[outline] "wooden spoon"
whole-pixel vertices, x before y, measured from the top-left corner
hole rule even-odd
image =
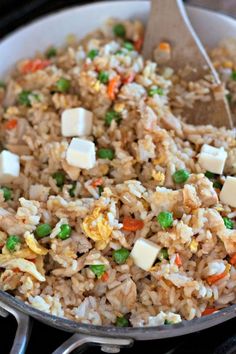
[[[143,50],[143,56],[147,59],[153,59],[154,50],[162,42],[168,42],[171,46],[171,57],[164,65],[171,67],[176,71],[189,67],[190,71],[187,78],[188,81],[196,81],[210,74],[214,83],[216,84],[216,89],[222,90],[221,83],[219,77],[198,37],[193,29],[185,10],[182,0],[151,0],[151,12],[147,26]],[[189,123],[196,125],[205,124],[211,124],[217,127],[224,126],[228,128],[233,128],[232,120],[228,103],[224,95],[219,99],[215,100],[215,95],[211,91],[211,98],[210,102],[197,101],[194,105],[192,109],[186,109],[185,114]]]

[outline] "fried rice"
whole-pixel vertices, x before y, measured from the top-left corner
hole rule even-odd
[[[236,231],[234,227],[236,208],[223,203],[220,198],[220,190],[227,176],[236,175],[236,144],[234,131],[210,126],[193,126],[186,123],[184,111],[200,100],[209,101],[215,85],[208,76],[197,82],[188,82],[182,72],[175,72],[169,67],[161,68],[157,63],[144,60],[140,53],[144,30],[140,21],[120,21],[111,19],[101,28],[79,42],[71,35],[62,49],[51,47],[45,52],[19,62],[0,88],[0,131],[2,148],[20,156],[20,176],[0,187],[0,288],[36,308],[54,315],[85,323],[104,325],[151,326],[181,322],[212,313],[236,302]],[[93,112],[92,134],[84,139],[94,142],[97,153],[102,147],[114,153],[108,158],[96,157],[96,165],[90,169],[82,169],[68,164],[66,154],[71,138],[63,137],[61,131],[61,114],[65,109],[81,107]],[[224,93],[230,101],[232,112],[236,115],[236,40],[229,40],[211,52],[213,62],[227,86]],[[204,143],[224,150],[228,153],[223,175],[211,175],[199,165],[198,157]],[[144,270],[138,266],[130,253],[139,238],[149,240],[161,249],[163,257],[159,255],[151,268]],[[172,214],[173,221],[167,229],[160,224],[157,217],[164,211]],[[189,171],[185,183],[176,183],[172,175],[179,170]],[[50,225],[49,233],[41,238],[38,227],[43,224]],[[72,230],[67,237],[59,237],[63,225],[68,225]],[[124,249],[125,259],[118,262],[113,252]],[[9,238],[17,235],[15,247],[9,246]],[[114,27],[119,23],[124,33],[114,33]],[[101,71],[106,72],[108,79],[98,79]],[[107,112],[112,112],[113,119],[107,120]]]

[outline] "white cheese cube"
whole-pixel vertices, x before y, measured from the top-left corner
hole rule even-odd
[[[66,155],[66,159],[69,165],[84,169],[89,169],[93,168],[96,162],[95,148],[95,144],[93,142],[86,140],[77,138],[73,138],[67,150]]]
[[[0,154],[0,183],[7,183],[11,182],[14,178],[19,177],[20,171],[20,167],[19,156],[10,152],[6,150],[3,150]]]
[[[74,108],[70,109],[66,109],[62,114],[61,119],[61,130],[63,137],[83,136],[90,135],[92,131],[92,126],[93,116],[92,112],[89,111],[83,108]]]
[[[207,171],[217,174],[222,174],[224,169],[224,167],[227,157],[227,152],[223,149],[225,148],[216,148],[212,146],[205,144],[202,147],[201,152],[200,152],[198,161],[202,168],[206,170]]]
[[[135,265],[146,271],[150,269],[153,265],[159,253],[161,248],[154,243],[148,240],[141,238],[135,242],[135,243],[130,255],[133,258]]]
[[[220,193],[220,199],[224,204],[228,204],[229,206],[236,207],[236,177],[232,177],[228,176],[226,179],[222,189]]]

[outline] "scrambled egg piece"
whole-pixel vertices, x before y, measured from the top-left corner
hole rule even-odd
[[[193,239],[190,244],[190,250],[192,253],[196,253],[198,249],[198,242],[194,239]]]
[[[27,231],[24,235],[25,241],[27,245],[32,251],[38,255],[46,255],[48,252],[48,250],[39,244],[37,240],[35,239],[34,235]]]
[[[97,92],[99,92],[101,87],[101,85],[99,81],[98,80],[92,84],[93,89]]]
[[[46,280],[44,276],[40,273],[38,271],[35,265],[35,264],[30,261],[20,258],[16,258],[8,259],[11,257],[8,255],[0,255],[0,267],[7,269],[18,269],[23,272],[29,273],[30,274],[35,278],[40,281],[44,281]]]
[[[156,181],[158,185],[163,186],[165,181],[165,177],[164,173],[160,172],[161,171],[157,172],[154,169],[152,172],[152,176],[155,181]]]
[[[85,218],[83,222],[83,227],[85,234],[93,240],[95,241],[95,245],[96,249],[101,250],[103,250],[108,244],[110,240],[111,234],[113,229],[112,228],[108,223],[108,217],[102,213],[101,212],[101,208],[98,207],[94,209],[93,213]]]
[[[2,256],[4,255],[8,256],[9,259],[16,258],[23,258],[31,260],[32,259],[34,259],[38,256],[27,247],[26,248],[22,248],[18,250],[13,253],[12,253],[4,246],[2,249]]]
[[[155,165],[159,165],[162,164],[166,162],[166,156],[164,155],[162,155],[158,158],[153,160],[153,164]]]

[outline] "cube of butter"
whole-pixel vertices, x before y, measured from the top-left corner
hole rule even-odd
[[[84,169],[89,169],[93,168],[96,162],[95,148],[95,144],[93,142],[86,140],[77,138],[73,138],[67,150],[66,155],[66,159],[69,165]]]
[[[236,207],[236,177],[234,177],[228,176],[226,179],[222,189],[220,193],[220,199],[222,203],[227,204],[232,207]]]
[[[19,156],[10,152],[6,150],[3,150],[0,154],[0,183],[7,183],[11,182],[14,178],[19,177],[20,171],[20,167]]]
[[[62,114],[61,119],[61,129],[62,135],[65,137],[82,136],[90,135],[92,131],[92,129],[93,113],[83,108],[74,108],[70,109],[66,109]]]
[[[141,238],[135,242],[135,243],[130,255],[132,257],[135,264],[137,266],[144,270],[148,271],[153,265],[156,260],[161,248],[154,243],[148,240]]]
[[[227,157],[227,153],[224,149],[222,146],[222,148],[218,148],[205,144],[201,147],[201,152],[200,152],[198,161],[202,168],[206,170],[207,171],[217,174],[222,174],[224,169],[224,167]]]

